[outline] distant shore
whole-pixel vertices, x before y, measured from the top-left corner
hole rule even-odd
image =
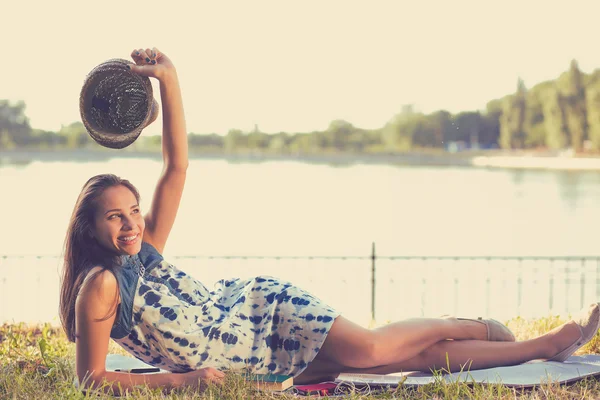
[[[238,154],[204,153],[190,153],[190,159],[225,160],[229,162],[246,163],[277,161],[289,161],[333,165],[376,164],[404,166],[436,166],[521,169],[556,170],[600,171],[600,156],[576,156],[562,155],[557,152],[527,152],[523,151],[509,152],[498,150],[489,150],[485,151],[467,151],[456,153],[432,152],[428,153],[422,152],[391,154],[304,154],[288,155],[250,153]],[[152,152],[121,150],[99,150],[80,149],[76,150],[0,150],[0,165],[25,164],[35,161],[52,162],[82,162],[104,160],[115,158],[143,158],[160,160],[163,156],[158,152]]]
[[[190,152],[189,159],[225,160],[231,162],[249,163],[275,161],[287,161],[337,165],[366,164],[421,165],[444,166],[470,166],[470,158],[455,154],[423,154],[417,153],[395,154],[299,154],[295,155],[285,154],[244,153],[234,154],[212,153],[198,153]],[[114,158],[140,158],[161,160],[162,156],[160,152],[93,150],[84,149],[70,151],[66,150],[50,151],[52,150],[40,151],[26,150],[0,151],[0,164],[14,163],[21,164],[33,161],[43,161],[47,162],[62,161],[85,162],[91,160],[106,160]]]

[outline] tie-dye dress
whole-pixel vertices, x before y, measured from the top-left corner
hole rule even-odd
[[[240,369],[247,368],[256,373],[272,373],[296,376],[302,372],[318,353],[338,313],[307,292],[287,282],[266,275],[244,280],[236,279],[216,282],[214,290],[210,291],[201,283],[164,260],[154,247],[144,242],[138,255],[121,257],[121,266],[114,269],[122,299],[110,336],[126,350],[140,360],[159,368],[174,372],[184,372],[204,367]]]

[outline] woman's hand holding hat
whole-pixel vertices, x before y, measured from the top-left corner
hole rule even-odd
[[[175,72],[175,68],[172,62],[165,54],[160,52],[156,47],[149,49],[139,49],[132,51],[131,56],[135,63],[135,65],[129,65],[129,68],[134,72],[140,75],[148,77],[154,77],[160,81],[169,75]]]
[[[159,110],[158,103],[154,100],[152,86],[149,77],[154,77],[162,83],[173,81],[172,77],[176,77],[176,70],[171,60],[157,49],[134,50],[131,55],[134,63],[123,59],[110,59],[98,65],[86,76],[80,95],[80,112],[83,124],[90,135],[97,143],[108,148],[121,149],[133,143],[141,133],[142,130],[157,118]]]

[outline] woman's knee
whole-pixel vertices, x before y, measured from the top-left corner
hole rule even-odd
[[[333,362],[345,367],[354,368],[369,368],[378,365],[385,351],[383,344],[377,332],[360,327],[351,322],[339,317],[335,322],[317,356],[317,359]]]
[[[385,342],[373,331],[372,334],[368,336],[363,345],[363,354],[356,368],[370,368],[382,365],[385,363],[385,359],[389,357],[390,347],[385,345]]]
[[[364,348],[363,365],[360,365],[359,368],[369,368],[392,364],[408,359],[402,354],[406,351],[410,352],[410,344],[405,342],[401,337],[394,338],[393,343],[390,343],[390,339],[389,335],[380,334],[378,331],[371,331],[372,335],[369,335],[363,346]]]
[[[382,365],[386,354],[389,353],[389,349],[385,347],[384,343],[380,340],[375,332],[371,332],[365,335],[364,336],[360,343],[358,343],[354,349],[348,349],[344,353],[346,354],[344,366],[345,365],[352,368],[370,368]]]

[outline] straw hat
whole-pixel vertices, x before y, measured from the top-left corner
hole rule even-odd
[[[126,65],[133,65],[133,63],[122,59],[111,59],[97,66],[87,75],[80,94],[80,112],[83,124],[92,138],[101,145],[109,148],[120,149],[129,145],[135,141],[143,129],[155,120],[158,114],[158,105],[153,96],[152,86],[148,77],[141,76],[128,69]]]

